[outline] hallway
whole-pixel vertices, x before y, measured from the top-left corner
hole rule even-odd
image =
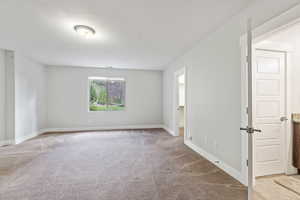
[[[84,199],[89,200],[183,200],[245,200],[247,192],[246,188],[234,179],[194,152],[184,145],[181,137],[173,137],[161,129],[150,129],[146,130],[136,130],[89,132],[61,133],[45,134],[15,146],[0,147],[0,199],[11,200],[50,200]]]

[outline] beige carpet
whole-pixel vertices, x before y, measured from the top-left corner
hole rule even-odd
[[[44,135],[15,146],[0,147],[0,200],[6,200],[246,200],[247,192],[245,187],[231,177],[197,154],[184,145],[181,137],[171,137],[164,130],[158,129],[151,130],[119,131],[93,132],[87,132]]]

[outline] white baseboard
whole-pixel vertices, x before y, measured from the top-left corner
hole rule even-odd
[[[0,141],[0,147],[3,146],[14,144],[14,142],[10,140],[3,140],[5,141]]]
[[[240,182],[245,185],[244,181],[243,180],[241,172],[238,171],[216,157],[202,149],[197,146],[190,141],[185,141],[184,143],[193,150],[198,153],[205,158],[215,165],[219,168],[221,169]]]
[[[171,130],[171,129],[164,125],[163,124],[162,128],[167,131],[170,135],[175,136],[175,132]]]
[[[105,130],[112,130],[129,129],[146,129],[159,128],[163,128],[163,125],[159,124],[157,125],[133,125],[115,126],[111,126],[93,127],[85,127],[67,128],[49,128],[43,129],[42,128],[41,133],[54,132],[64,132],[81,131],[95,131],[100,130],[98,131]]]
[[[35,137],[43,133],[42,131],[38,131],[38,132],[33,133],[29,135],[27,135],[20,137],[16,138],[14,142],[11,144],[19,144],[25,141]]]
[[[39,131],[35,133],[21,137],[16,138],[15,141],[6,141],[0,142],[0,146],[6,145],[9,144],[19,144],[25,141],[35,137],[44,133],[51,132],[63,132],[82,131],[86,131],[105,130],[111,130],[130,129],[146,129],[159,128],[163,128],[163,125],[159,124],[157,125],[131,125],[121,126],[101,127],[87,127],[67,128],[48,128],[42,129]]]

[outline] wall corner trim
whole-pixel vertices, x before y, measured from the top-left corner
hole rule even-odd
[[[3,140],[5,141],[0,141],[0,148],[1,146],[5,146],[10,145],[15,143],[11,140]]]
[[[165,125],[163,125],[162,128],[170,134],[170,135],[175,136],[175,132]]]
[[[159,128],[163,128],[163,125],[161,124],[156,124],[152,125],[133,125],[115,126],[108,126],[90,127],[85,127],[67,128],[48,128],[40,130],[41,134],[45,133],[54,132],[64,132],[83,131],[98,131],[113,130],[132,129],[150,129]]]
[[[123,126],[97,127],[87,127],[67,128],[47,128],[41,129],[37,132],[21,137],[15,139],[15,141],[6,141],[0,142],[0,146],[8,145],[13,144],[19,144],[25,141],[33,138],[40,135],[45,133],[56,132],[63,132],[90,131],[98,131],[113,130],[132,129],[150,129],[159,128],[163,128],[165,127],[161,124],[157,124],[155,125],[127,125]]]
[[[233,168],[216,157],[202,149],[194,144],[190,141],[185,141],[184,144],[205,158],[216,166],[221,169],[234,178],[244,185],[245,185],[245,181],[243,180],[241,172]]]
[[[37,136],[42,134],[43,132],[41,131],[37,131],[39,132],[35,132],[29,135],[27,135],[20,137],[15,138],[15,141],[10,144],[19,144],[27,140],[29,140]]]

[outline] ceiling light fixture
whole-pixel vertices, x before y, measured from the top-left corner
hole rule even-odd
[[[87,38],[89,38],[94,35],[95,35],[96,31],[91,27],[84,25],[76,25],[75,27],[74,25],[74,29],[78,34]]]

